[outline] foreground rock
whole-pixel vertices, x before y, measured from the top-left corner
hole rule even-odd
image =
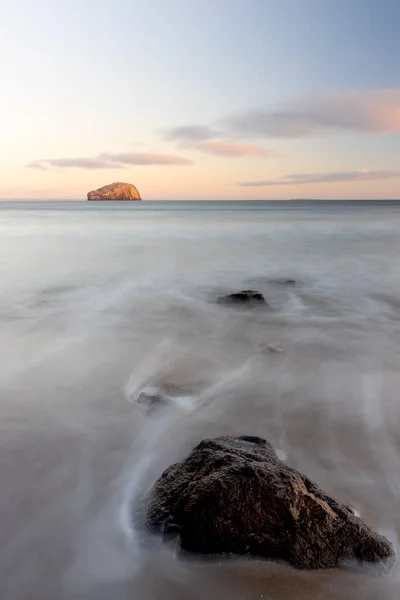
[[[221,437],[202,441],[185,460],[169,467],[155,484],[145,504],[147,525],[162,533],[179,532],[181,547],[187,551],[210,555],[250,555],[288,562],[300,569],[323,569],[337,567],[349,559],[374,563],[394,556],[393,546],[386,539],[373,531],[348,508],[328,496],[312,481],[280,461],[271,445],[262,438],[243,436],[239,437]]]
[[[88,192],[87,197],[89,201],[93,200],[102,201],[111,201],[115,200],[120,201],[124,201],[141,200],[140,194],[135,186],[131,184],[117,182],[102,187],[96,190]]]
[[[219,298],[219,303],[236,304],[267,304],[263,294],[255,290],[242,290],[242,291],[230,294]]]

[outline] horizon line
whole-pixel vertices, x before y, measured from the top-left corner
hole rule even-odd
[[[231,198],[219,199],[144,199],[139,201],[131,200],[120,200],[100,201],[90,202],[86,199],[56,198],[45,199],[41,198],[0,198],[0,203],[5,202],[9,203],[16,202],[83,202],[91,205],[108,204],[137,204],[151,202],[240,202],[315,202],[380,202],[399,202],[400,198],[338,198],[286,198],[282,199],[274,198],[234,199]]]

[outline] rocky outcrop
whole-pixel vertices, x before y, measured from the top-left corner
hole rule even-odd
[[[242,291],[230,294],[219,298],[219,303],[234,304],[252,304],[250,305],[259,304],[266,304],[263,294],[255,290],[242,290]]]
[[[141,199],[140,195],[137,189],[134,185],[126,183],[117,182],[102,187],[96,190],[88,192],[87,197],[89,201],[93,200],[100,201],[140,201]]]
[[[239,437],[221,437],[202,441],[185,460],[169,467],[155,484],[145,503],[146,524],[164,534],[175,532],[180,536],[181,548],[186,551],[210,555],[248,555],[286,561],[300,569],[323,569],[337,567],[351,559],[373,563],[394,558],[394,549],[387,539],[371,530],[350,508],[332,499],[308,478],[280,461],[271,445],[266,440],[256,437],[243,436]]]

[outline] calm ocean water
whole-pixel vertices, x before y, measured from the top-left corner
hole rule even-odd
[[[165,467],[184,456],[202,437],[225,434],[245,434],[265,436],[289,463],[319,482],[326,491],[354,507],[368,523],[389,537],[397,547],[400,530],[400,367],[400,202],[147,202],[127,204],[70,202],[0,202],[0,600],[126,600],[218,600],[249,600],[263,597],[272,600],[398,600],[400,572],[397,566],[385,578],[341,571],[299,573],[283,565],[244,560],[207,564],[178,561],[171,546],[139,540],[131,516],[131,505],[142,497]],[[177,394],[176,405],[160,417],[147,417],[133,402],[142,388],[166,390],[173,386]],[[221,294],[251,287],[263,292],[271,308],[264,311],[222,306],[215,301]],[[269,344],[283,349],[278,354],[261,350]],[[296,280],[296,286],[275,283],[287,278]]]

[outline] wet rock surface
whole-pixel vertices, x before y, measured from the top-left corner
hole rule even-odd
[[[169,407],[171,403],[168,397],[160,393],[152,392],[141,392],[135,401],[135,404],[147,415],[151,415],[162,411]]]
[[[152,489],[143,506],[146,526],[162,534],[176,532],[180,537],[181,548],[186,551],[206,555],[247,555],[285,561],[300,569],[323,569],[339,567],[352,559],[361,562],[391,564],[394,560],[394,549],[388,540],[375,532],[356,516],[351,509],[328,496],[312,481],[280,460],[272,446],[262,438],[247,436],[234,437],[221,437],[203,440],[186,459],[167,468]]]
[[[243,291],[233,293],[219,298],[219,303],[232,304],[248,304],[252,305],[261,304],[268,305],[262,293],[258,291],[254,290],[241,290]]]

